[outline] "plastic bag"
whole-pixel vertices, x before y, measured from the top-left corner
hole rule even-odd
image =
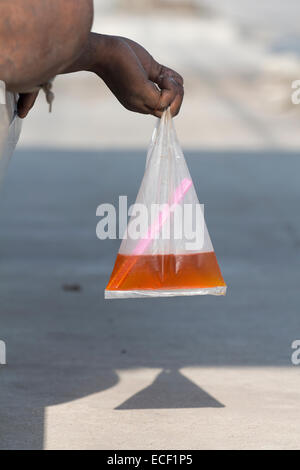
[[[131,217],[122,241],[115,265],[105,292],[105,299],[141,297],[157,297],[185,295],[225,295],[226,285],[223,279],[204,219],[204,211],[200,205],[181,149],[177,139],[170,112],[166,110],[158,122],[153,134],[147,157],[145,173],[136,201],[131,213]]]

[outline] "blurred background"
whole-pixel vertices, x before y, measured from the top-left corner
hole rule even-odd
[[[100,80],[86,72],[55,78],[54,89],[56,98],[50,115],[43,94],[25,122],[19,147],[12,159],[0,199],[0,339],[7,341],[7,365],[0,368],[0,449],[215,449],[263,449],[300,448],[299,369],[291,364],[292,342],[299,338],[300,232],[299,208],[300,140],[300,107],[291,103],[291,82],[300,78],[300,55],[299,0],[176,0],[95,0],[94,31],[127,36],[144,45],[156,59],[180,72],[185,78],[185,99],[176,126],[199,198],[204,203],[206,220],[228,289],[226,297],[219,298],[208,296],[104,301],[103,296],[121,241],[96,239],[96,207],[103,202],[118,205],[118,195],[126,195],[133,204],[143,175],[146,151],[155,122],[153,117],[135,114],[124,110]]]
[[[300,106],[291,105],[291,82],[300,76],[300,30],[298,22],[299,4],[297,0],[289,0],[283,5],[280,0],[261,0],[258,5],[248,0],[231,0],[224,2],[219,0],[96,0],[93,31],[126,36],[142,44],[156,59],[181,73],[185,80],[185,99],[181,114],[176,121],[179,135],[183,146],[193,148],[299,148],[300,142],[299,124]],[[102,82],[90,74],[84,72],[72,76],[56,77],[54,89],[56,97],[52,115],[48,115],[43,96],[25,124],[21,143],[22,147],[106,148],[110,147],[129,148],[136,147],[145,148],[153,126],[153,118],[136,115],[123,109]]]

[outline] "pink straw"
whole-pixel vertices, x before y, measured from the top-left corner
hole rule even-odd
[[[147,233],[146,238],[141,239],[133,251],[132,256],[126,259],[126,260],[114,277],[110,282],[111,287],[107,290],[118,289],[120,285],[123,281],[138,259],[138,255],[142,255],[145,251],[153,239],[155,234],[159,232],[166,221],[175,208],[183,198],[186,193],[192,185],[192,181],[188,178],[184,178],[174,192],[173,197],[170,204],[166,205],[162,211],[159,214],[156,220],[150,227]]]
[[[173,197],[170,204],[164,206],[154,223],[150,227],[145,238],[141,239],[131,254],[136,255],[140,255],[144,253],[151,242],[154,238],[157,233],[159,233],[162,227],[168,219],[179,203],[183,198],[186,193],[192,185],[192,179],[184,178],[174,192]]]

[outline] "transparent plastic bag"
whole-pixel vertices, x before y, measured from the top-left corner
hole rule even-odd
[[[226,285],[223,279],[204,219],[203,207],[199,203],[183,153],[178,142],[170,111],[166,110],[156,126],[148,152],[145,172],[126,232],[121,244],[114,268],[105,291],[105,299],[143,297],[156,297],[200,295],[210,294],[223,296],[226,292]],[[191,235],[195,235],[193,241]]]

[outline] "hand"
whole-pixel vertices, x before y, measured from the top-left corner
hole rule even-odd
[[[19,117],[21,118],[25,118],[33,106],[35,102],[39,92],[37,90],[36,92],[22,93],[19,94],[19,97],[17,105],[17,112]]]
[[[176,116],[179,112],[182,104],[184,94],[183,79],[177,72],[156,62],[150,54],[139,44],[127,38],[123,38],[133,50],[141,63],[149,80],[158,85],[161,91],[160,101],[155,114],[156,116],[161,117],[163,110],[170,106],[172,116]]]
[[[151,114],[160,118],[165,108],[170,106],[171,114],[176,117],[180,109],[184,94],[182,77],[176,72],[156,62],[150,54],[140,45],[129,39],[119,37],[98,35],[91,32],[91,38],[90,45],[93,59],[92,64],[89,69],[101,77],[117,98],[124,107],[129,110],[145,114]]]

